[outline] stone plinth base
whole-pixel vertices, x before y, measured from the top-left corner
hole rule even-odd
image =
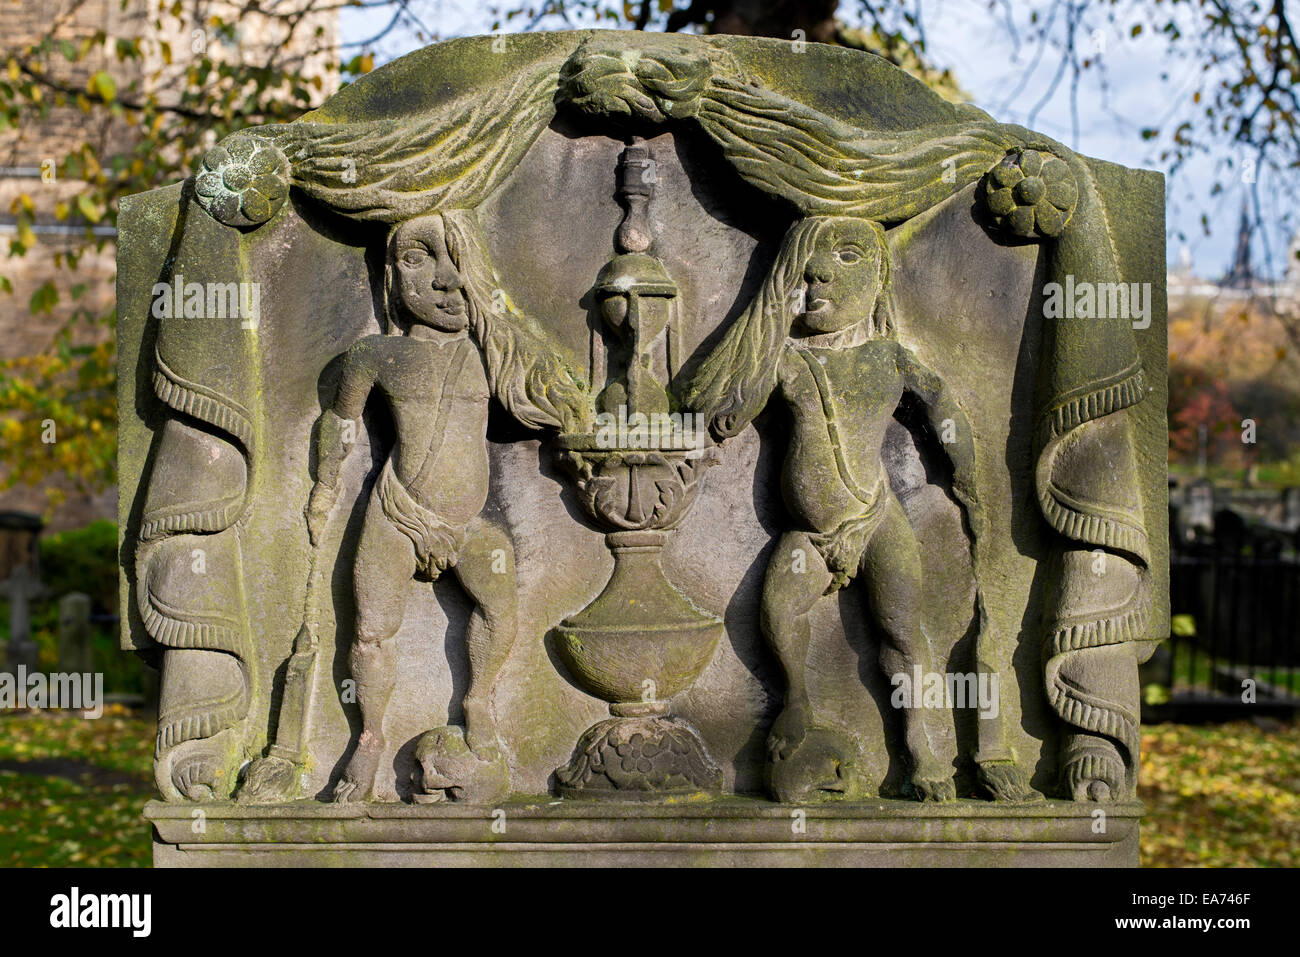
[[[1104,819],[1094,816],[1099,806],[1053,801],[1017,807],[968,800],[941,806],[892,801],[794,807],[744,797],[692,804],[645,806],[569,801],[508,802],[497,808],[443,804],[330,805],[308,802],[274,806],[203,805],[200,826],[194,805],[149,803],[144,814],[154,827],[155,866],[866,866],[1137,866],[1140,803],[1106,806]]]

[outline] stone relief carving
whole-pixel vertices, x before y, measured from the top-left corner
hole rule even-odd
[[[966,416],[942,382],[895,338],[889,296],[889,251],[882,227],[868,219],[822,216],[801,219],[789,232],[759,296],[705,362],[689,401],[712,417],[726,397],[725,383],[740,382],[743,389],[771,385],[792,411],[793,427],[781,482],[796,527],[783,534],[769,560],[762,599],[763,628],[787,675],[786,702],[770,733],[771,787],[777,799],[794,803],[822,794],[858,798],[851,746],[820,725],[810,703],[804,676],[810,635],[807,613],[815,602],[860,578],[881,640],[880,665],[886,675],[935,672],[929,645],[920,625],[920,564],[916,537],[887,480],[880,454],[886,427],[906,390],[920,396],[935,432],[952,432],[953,488],[978,535],[986,524],[977,498],[972,432]],[[933,754],[935,712],[918,706],[905,709],[905,745],[913,763],[911,782],[917,799],[943,801],[957,798],[951,772]],[[744,350],[741,342],[767,344],[763,353]],[[736,359],[757,363],[751,368],[731,368]],[[746,396],[741,403],[752,408],[763,400]],[[727,432],[749,424],[731,419]]]
[[[562,70],[561,91],[578,108],[608,116],[635,115],[655,123],[687,116],[715,140],[741,176],[810,214],[839,212],[894,222],[912,217],[951,193],[951,187],[977,178],[992,224],[1021,236],[1063,236],[1051,250],[1051,275],[1104,283],[1120,281],[1113,242],[1100,201],[1085,164],[1071,152],[1019,128],[974,119],[955,128],[901,136],[883,136],[856,129],[755,85],[721,57],[671,44],[624,59],[609,41],[594,40],[580,48]],[[1097,443],[1121,461],[1132,462],[1131,442],[1121,413],[1144,397],[1142,374],[1127,321],[1062,324],[1052,331],[1054,380],[1042,420],[1038,472],[1043,515],[1065,540],[1057,596],[1070,608],[1050,623],[1046,664],[1049,700],[1063,719],[1080,728],[1063,747],[1064,778],[1076,800],[1132,796],[1137,706],[1136,663],[1149,657],[1156,641],[1115,610],[1114,599],[1099,594],[1073,542],[1114,550],[1116,562],[1131,567],[1134,581],[1120,603],[1140,606],[1142,550],[1122,531],[1142,527],[1140,516],[1118,524],[1111,516],[1116,506],[1130,513],[1137,498],[1134,469],[1106,473],[1098,467],[1105,456],[1060,465],[1080,487],[1101,483],[1103,494],[1071,498],[1048,491],[1061,436],[1097,421]],[[1028,788],[1003,743],[981,741],[985,782],[997,798],[1024,799]],[[710,415],[724,433],[754,416],[769,390],[738,389],[734,374]],[[1090,649],[1095,672],[1080,666],[1073,686],[1060,671]],[[760,342],[746,342],[734,351],[762,350]],[[1103,664],[1097,649],[1119,649]],[[1121,417],[1102,427],[1106,416]]]
[[[596,599],[557,628],[559,652],[570,672],[593,694],[609,702],[611,716],[585,731],[570,764],[556,772],[561,793],[580,794],[609,789],[624,798],[719,792],[723,777],[694,728],[669,713],[669,700],[689,688],[709,662],[722,632],[722,620],[700,609],[665,577],[659,558],[668,534],[688,516],[704,472],[716,459],[714,450],[701,447],[704,436],[682,428],[667,386],[677,370],[675,302],[678,291],[661,261],[648,253],[653,245],[645,209],[653,196],[654,162],[645,146],[635,142],[623,152],[618,189],[627,211],[616,234],[616,255],[602,268],[594,286],[600,317],[617,345],[604,353],[618,358],[610,367],[624,369],[600,392],[604,433],[560,435],[561,459],[575,479],[586,513],[603,528],[616,564],[608,584]],[[633,424],[629,433],[621,435],[615,421]],[[662,360],[656,363],[654,344],[662,339]]]
[[[354,447],[366,401],[375,390],[386,398],[397,436],[372,491],[353,564],[357,622],[349,663],[364,724],[353,754],[333,793],[335,801],[372,800],[375,774],[386,747],[383,725],[396,674],[394,638],[404,618],[405,586],[413,578],[433,582],[449,570],[476,605],[466,634],[471,682],[462,702],[465,729],[435,728],[417,746],[424,778],[416,783],[419,796],[467,792],[488,801],[505,797],[509,783],[490,701],[493,686],[516,638],[514,551],[507,531],[480,515],[488,494],[487,407],[491,393],[526,424],[555,426],[584,420],[583,390],[561,366],[532,340],[517,313],[492,298],[498,287],[471,212],[416,216],[392,228],[388,242],[384,294],[391,330],[356,342],[345,354],[336,397],[319,422],[316,480],[305,513],[312,542],[317,545],[336,503],[339,468]],[[288,796],[282,765],[250,779],[247,800]]]
[[[246,718],[261,681],[249,633],[243,586],[243,558],[237,523],[248,508],[247,496],[257,455],[255,420],[259,410],[254,376],[211,359],[213,354],[191,349],[176,329],[160,331],[155,347],[152,380],[155,396],[170,412],[160,431],[152,480],[145,494],[136,555],[136,595],[143,628],[161,650],[162,677],[154,773],[161,795],[174,801],[227,799],[234,789],[247,735]]]
[[[477,518],[488,496],[488,465],[485,435],[489,392],[486,372],[468,332],[467,304],[461,293],[463,282],[448,252],[443,218],[434,215],[409,220],[393,230],[388,253],[390,317],[407,323],[401,335],[367,337],[347,350],[335,403],[323,416],[318,441],[318,477],[306,515],[315,541],[333,505],[338,466],[353,444],[343,431],[359,419],[370,392],[377,389],[387,398],[396,428],[396,440],[371,496],[354,564],[357,628],[349,660],[364,724],[353,756],[335,790],[335,800],[369,799],[384,746],[383,721],[395,677],[394,637],[404,617],[404,582],[414,576],[431,581],[450,570],[476,603],[468,637],[472,682],[463,703],[467,746],[481,762],[501,761],[489,698],[492,684],[515,638],[513,550],[505,531]],[[493,572],[494,552],[503,572]]]
[[[452,574],[470,600],[463,724],[428,729],[414,745],[411,800],[492,803],[510,796],[512,748],[493,713],[493,691],[519,635],[520,584],[510,528],[485,510],[490,484],[488,409],[493,400],[562,464],[583,519],[604,534],[614,569],[598,596],[551,625],[556,657],[574,683],[609,706],[554,774],[562,796],[657,800],[722,794],[726,776],[706,737],[674,708],[708,669],[727,626],[663,570],[664,549],[691,514],[709,471],[768,406],[789,412],[781,487],[788,514],[765,563],[760,625],[786,679],[778,716],[766,734],[769,792],[780,802],[874,797],[852,740],[813,704],[806,675],[814,605],[858,580],[884,676],[937,670],[922,620],[922,548],[881,461],[885,432],[906,392],[918,400],[951,474],[946,487],[961,510],[975,578],[974,662],[985,677],[1011,665],[1013,636],[995,630],[986,606],[990,529],[975,452],[981,437],[948,383],[899,337],[893,306],[890,231],[972,187],[976,212],[993,242],[1040,242],[1048,280],[1103,284],[1124,279],[1102,189],[1089,163],[1061,145],[968,108],[914,129],[861,128],[767,87],[726,43],[687,38],[590,34],[561,56],[544,55],[480,90],[396,118],[304,121],[236,133],[208,154],[192,185],[197,207],[245,238],[291,212],[290,191],[334,216],[388,227],[376,297],[387,329],[346,346],[336,395],[324,398],[314,437],[315,479],[304,513],[311,544],[302,624],[280,682],[274,729],[259,726],[276,662],[262,662],[250,631],[240,532],[263,451],[257,442],[264,401],[254,343],[196,339],[163,322],[154,351],[154,393],[167,410],[144,495],[134,582],[144,630],[164,651],[157,781],[167,800],[227,800],[247,760],[239,800],[267,804],[298,798],[311,756],[313,702],[330,692],[319,656],[322,605],[331,590],[321,543],[368,397],[383,396],[395,436],[369,494],[350,566],[356,627],[342,635],[363,725],[331,794],[336,801],[376,801],[375,772],[394,749],[383,728],[397,672],[396,643],[413,582]],[[1042,691],[1060,722],[1060,793],[1079,802],[1132,799],[1138,742],[1137,664],[1153,651],[1151,561],[1130,411],[1146,398],[1143,368],[1127,316],[1083,322],[1044,319],[1032,462],[1040,515],[1053,536],[1043,608]],[[593,281],[590,384],[549,334],[550,318],[528,318],[498,277],[476,209],[499,188],[557,115],[578,118],[625,144],[612,183],[623,210],[610,257]],[[659,248],[675,238],[655,233],[655,156],[645,137],[664,129],[704,137],[741,182],[787,208],[791,223],[753,297],[715,341],[692,356],[678,306],[681,292]],[[910,706],[901,713],[910,798],[943,802],[959,797],[953,772],[932,743],[951,732],[951,712]],[[979,721],[971,753],[981,794],[1007,803],[1042,800],[1029,778],[1033,756],[1015,752],[1006,717]],[[186,570],[200,544],[211,572],[198,580]]]

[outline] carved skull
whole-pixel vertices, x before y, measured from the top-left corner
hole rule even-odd
[[[417,803],[435,803],[447,800],[475,804],[491,803],[501,799],[509,790],[508,766],[503,755],[496,753],[488,757],[478,755],[467,746],[461,727],[449,726],[433,729],[422,736],[416,746],[415,757],[418,766],[412,774],[413,800]]]

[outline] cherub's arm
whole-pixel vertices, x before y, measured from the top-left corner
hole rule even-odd
[[[306,512],[309,534],[314,545],[319,541],[325,522],[335,503],[337,480],[342,466],[355,443],[357,424],[376,379],[377,372],[373,347],[367,338],[352,345],[345,355],[339,385],[333,404],[324,411],[320,419],[316,441],[317,465],[317,480],[312,490]]]
[[[984,514],[977,495],[975,451],[973,431],[965,413],[951,391],[939,376],[925,366],[908,350],[900,345],[898,351],[898,368],[903,377],[905,387],[922,401],[929,423],[939,437],[953,468],[953,492],[966,510],[977,537],[984,529]]]

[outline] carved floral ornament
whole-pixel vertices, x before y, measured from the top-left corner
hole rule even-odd
[[[1078,187],[1067,164],[1056,156],[1033,149],[1011,150],[998,165],[993,168],[982,183],[983,200],[995,223],[1018,236],[1054,238],[1059,237],[1068,224],[1077,203]]]
[[[281,150],[268,140],[248,134],[236,133],[203,155],[201,171],[195,176],[195,195],[200,206],[218,221],[229,227],[254,228],[268,222],[286,202],[289,186],[289,164]]]
[[[634,557],[656,550],[690,505],[704,463],[684,464],[658,453],[630,457],[591,453],[569,437],[587,433],[597,396],[554,355],[539,327],[509,302],[494,311],[487,305],[496,279],[473,210],[504,181],[560,109],[611,124],[690,125],[712,141],[739,177],[790,207],[795,217],[777,268],[802,269],[818,232],[846,221],[866,221],[880,234],[926,211],[972,184],[988,227],[1018,238],[1044,241],[1048,277],[1097,282],[1119,280],[1118,255],[1088,163],[1066,147],[967,107],[953,108],[951,121],[899,132],[861,128],[763,86],[718,42],[686,37],[612,37],[589,36],[568,57],[541,59],[500,82],[402,117],[353,122],[312,119],[234,133],[205,155],[193,181],[194,199],[218,223],[250,232],[276,218],[292,189],[343,216],[400,227],[434,216],[466,285],[468,335],[484,354],[489,393],[525,424],[560,433],[565,455],[593,512],[614,530],[610,549]],[[1131,797],[1136,763],[1136,721],[1129,702],[1116,692],[1111,654],[1118,645],[1135,646],[1138,661],[1155,646],[1140,624],[1151,600],[1141,516],[1132,514],[1134,471],[1098,470],[1081,445],[1093,444],[1112,461],[1132,462],[1132,430],[1123,414],[1145,396],[1131,328],[1121,322],[1059,324],[1049,346],[1050,387],[1037,413],[1036,470],[1042,519],[1054,530],[1064,576],[1044,623],[1044,673],[1049,703],[1066,725],[1063,781],[1075,799],[1102,800]],[[777,357],[785,342],[778,273],[707,357],[687,396],[720,442],[738,433],[762,410],[778,385]],[[641,709],[626,696],[610,699],[613,717],[589,730],[564,782],[619,787],[638,772],[715,789],[718,772],[689,729],[665,711]],[[256,386],[204,383],[201,369],[186,369],[178,334],[164,328],[158,339],[158,397],[177,411],[199,416],[229,440],[220,453],[243,456],[251,473],[258,453],[228,426],[256,414]],[[160,765],[173,748],[232,731],[258,675],[235,676],[219,707],[200,708],[159,744]],[[997,800],[1028,800],[1033,794],[1004,740],[980,741],[983,786]],[[444,729],[420,754],[429,781],[466,762],[464,738]],[[1090,591],[1084,555],[1099,547],[1114,550],[1124,588],[1112,595]],[[229,794],[233,786],[189,787],[177,760],[163,793],[195,799]],[[141,591],[143,617],[157,641],[168,635],[163,597]],[[141,559],[141,581],[166,583],[167,536]],[[631,520],[624,499],[643,486],[647,506]],[[836,746],[824,729],[809,728],[809,740],[830,754]],[[484,774],[500,785],[500,758],[488,747]],[[592,639],[589,626],[574,618],[570,645]],[[666,588],[655,559],[635,573]],[[197,530],[178,520],[164,529],[171,537]],[[974,485],[958,493],[974,519]],[[239,667],[256,672],[241,637]],[[689,626],[705,632],[721,624],[702,617]],[[865,543],[839,573],[846,582]],[[289,749],[279,754],[289,766],[302,757]],[[864,543],[877,526],[855,530]],[[1089,355],[1086,369],[1067,358]]]

